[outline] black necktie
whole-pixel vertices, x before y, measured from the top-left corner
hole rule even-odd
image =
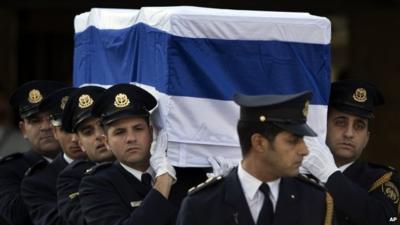
[[[259,188],[261,192],[263,192],[265,198],[258,218],[257,225],[272,225],[273,221],[273,215],[274,217],[273,208],[272,202],[269,196],[270,190],[268,184],[264,183],[262,183]]]
[[[143,173],[141,176],[141,181],[145,186],[150,187],[151,187],[151,182],[152,178],[150,174],[148,173]]]

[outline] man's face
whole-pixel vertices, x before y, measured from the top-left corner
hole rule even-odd
[[[86,157],[86,153],[82,151],[78,143],[78,139],[75,137],[73,137],[77,134],[73,133],[69,133],[65,132],[59,127],[54,127],[53,125],[53,132],[54,136],[59,143],[63,151],[69,158],[74,159],[84,158]]]
[[[77,129],[78,142],[83,151],[85,151],[89,159],[96,162],[113,161],[114,157],[111,151],[107,150],[106,145],[105,147],[104,141],[103,134],[104,136],[104,131],[100,124],[100,119],[92,117],[82,122]]]
[[[151,144],[152,140],[152,128],[146,121],[143,117],[139,117],[131,116],[133,117],[124,118],[116,121],[110,124],[106,132],[106,144],[109,149],[113,151],[118,161],[130,167],[138,170],[145,171],[149,167],[150,149]]]
[[[300,166],[302,162],[304,156],[306,156],[309,152],[304,143],[303,137],[295,135],[291,133],[286,131],[282,131],[276,135],[275,139],[271,142],[264,138],[265,144],[261,144],[264,146],[265,150],[264,154],[262,155],[264,164],[267,168],[269,174],[276,179],[282,177],[292,177],[298,175]]]
[[[337,166],[341,166],[345,164],[349,163],[359,158],[363,150],[367,144],[369,139],[368,120],[364,118],[341,112],[335,109],[331,109],[328,116],[327,135],[326,142],[331,151],[334,156]]]
[[[58,141],[54,138],[51,127],[49,117],[49,113],[40,112],[33,115],[23,119],[19,124],[20,129],[24,137],[31,143],[33,150],[37,151],[40,154],[52,158],[56,156],[59,151],[60,147]]]

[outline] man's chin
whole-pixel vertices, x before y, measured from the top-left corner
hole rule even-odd
[[[115,158],[111,151],[105,151],[100,154],[96,154],[93,156],[91,157],[94,158],[90,160],[92,160],[101,162],[106,161],[113,161]]]
[[[340,166],[355,161],[357,157],[355,155],[353,152],[345,151],[341,151],[343,152],[338,152],[335,154],[334,155],[335,162],[340,164]]]
[[[350,149],[340,149],[336,151],[335,150],[334,156],[339,157],[345,159],[349,159],[354,158],[355,154],[354,150]]]
[[[58,143],[58,142],[54,143],[46,143],[41,145],[40,147],[40,151],[45,153],[47,152],[51,153],[49,152],[56,152],[60,151],[60,147]]]

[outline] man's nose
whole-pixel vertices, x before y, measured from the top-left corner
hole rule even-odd
[[[354,131],[353,127],[349,125],[349,127],[348,125],[344,133],[344,136],[348,138],[352,138],[354,135]]]
[[[309,151],[305,143],[303,138],[302,138],[299,144],[299,154],[303,156],[305,156],[309,154]]]
[[[43,130],[49,130],[51,127],[50,118],[46,117],[45,117],[41,119],[40,129]]]

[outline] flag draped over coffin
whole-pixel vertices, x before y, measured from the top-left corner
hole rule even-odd
[[[153,113],[154,122],[157,127],[166,129],[168,134],[168,156],[175,166],[188,167],[198,167],[209,166],[207,159],[210,155],[220,155],[233,160],[240,160],[241,154],[236,131],[236,123],[239,116],[239,107],[231,100],[235,92],[241,92],[249,95],[268,94],[290,94],[310,89],[313,94],[308,116],[308,123],[324,138],[326,131],[326,116],[330,82],[330,23],[327,18],[301,13],[231,10],[183,6],[179,7],[144,7],[139,10],[113,9],[95,9],[79,15],[75,19],[74,86],[93,84],[107,86],[118,83],[133,83],[142,87],[154,94],[159,101],[159,106]]]

